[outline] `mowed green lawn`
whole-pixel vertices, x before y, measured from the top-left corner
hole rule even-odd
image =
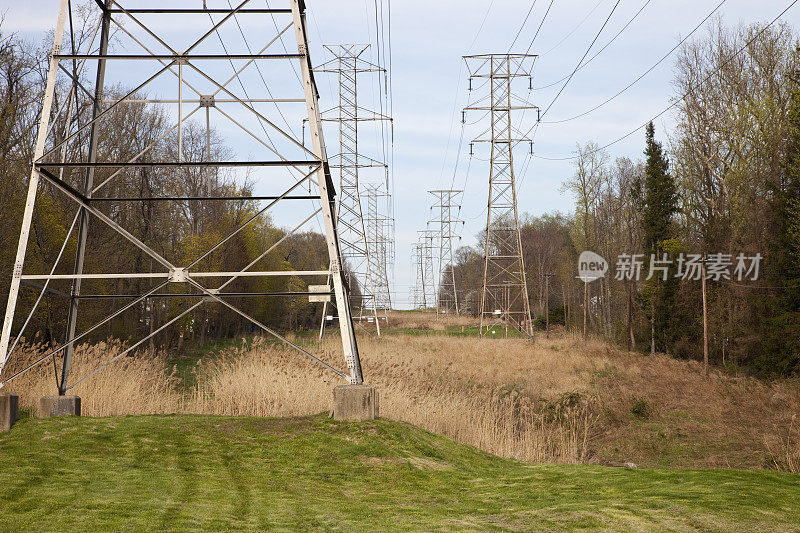
[[[88,531],[93,530],[214,530],[287,528],[292,529],[447,530],[561,530],[565,528],[602,528],[618,530],[800,530],[800,476],[767,471],[702,470],[696,471],[619,469],[594,466],[539,465],[501,459],[406,424],[383,420],[362,424],[335,422],[322,415],[308,418],[272,419],[183,416],[139,416],[108,418],[23,419],[8,433],[0,434],[0,530]]]

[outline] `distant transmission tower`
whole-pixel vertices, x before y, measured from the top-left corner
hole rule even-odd
[[[412,288],[412,301],[414,309],[426,309],[426,302],[424,288],[425,284],[423,262],[423,249],[424,243],[418,242],[414,244],[412,252],[412,266],[415,277],[415,282]]]
[[[419,236],[419,256],[422,286],[421,290],[422,294],[423,308],[425,309],[436,305],[437,299],[438,276],[436,272],[435,259],[438,255],[439,247],[439,235],[438,230],[427,229],[418,232]]]
[[[369,48],[368,44],[324,45],[334,58],[319,67],[314,71],[336,74],[338,78],[339,102],[337,106],[322,113],[323,121],[337,122],[339,126],[339,153],[331,158],[331,167],[339,170],[339,194],[337,206],[337,214],[341,246],[349,282],[357,282],[361,291],[361,301],[359,307],[359,318],[363,320],[365,311],[370,314],[369,321],[375,320],[377,335],[381,335],[378,317],[378,273],[375,269],[376,261],[370,256],[361,198],[360,177],[362,169],[373,168],[382,168],[388,182],[388,168],[385,162],[380,162],[361,153],[359,146],[359,132],[361,122],[391,120],[390,117],[366,109],[359,104],[358,93],[358,81],[361,74],[370,73],[385,73],[385,69],[369,62],[361,57]],[[327,308],[326,303],[323,313],[320,334],[324,331]]]
[[[385,189],[384,184],[364,184],[364,194],[366,198],[367,210],[365,221],[367,245],[369,258],[372,263],[371,271],[374,273],[376,309],[383,314],[384,321],[388,319],[387,313],[391,308],[391,299],[388,273],[393,259],[393,218],[388,216],[390,195]]]
[[[435,200],[433,207],[435,213],[438,209],[438,219],[430,221],[434,226],[438,225],[439,251],[438,255],[439,275],[441,279],[439,289],[437,293],[437,312],[448,312],[452,311],[459,315],[459,307],[455,275],[454,240],[461,239],[457,232],[458,226],[464,222],[453,217],[453,210],[456,209],[456,217],[460,207],[453,200],[464,191],[458,190],[433,190],[428,192],[434,196]]]
[[[520,234],[513,157],[513,149],[519,142],[532,142],[513,127],[512,112],[539,108],[512,94],[512,83],[516,78],[525,77],[531,79],[531,72],[536,56],[524,54],[489,54],[464,57],[471,78],[486,78],[489,86],[488,105],[477,105],[466,107],[465,111],[475,110],[490,113],[490,124],[484,135],[473,141],[491,143],[491,152],[485,247],[484,280],[481,301],[481,336],[485,325],[489,326],[503,322],[514,327],[530,337],[533,332]]]
[[[61,0],[45,89],[26,202],[0,342],[0,387],[41,363],[56,367],[58,394],[63,395],[110,364],[128,354],[202,306],[216,306],[236,314],[349,382],[362,383],[362,374],[350,310],[334,207],[335,196],[321,124],[317,89],[311,69],[304,0],[287,0],[282,8],[227,8],[174,7],[171,1],[156,6],[125,9],[118,0],[100,0],[84,3],[99,39],[85,39],[71,30],[75,3]],[[262,292],[271,279],[292,277],[333,282],[333,286],[313,285],[290,296],[306,295],[314,301],[335,296],[346,370],[336,369],[237,307],[242,298],[259,298],[267,304],[286,292]],[[186,206],[193,201],[207,209],[222,202],[258,206],[222,236],[201,229],[189,258],[136,228],[124,214],[126,206]],[[175,180],[222,171],[246,173],[266,196],[201,194],[197,197],[142,194],[119,197],[120,182],[129,182],[146,173],[165,175]],[[26,252],[38,196],[56,195],[74,210],[74,218],[55,263],[39,269],[36,262],[26,264]],[[64,340],[29,366],[10,376],[2,373],[43,300],[62,297],[69,314],[64,329],[54,334]],[[144,308],[151,331],[112,354],[100,367],[77,378],[70,375],[76,347]],[[280,244],[319,215],[322,219],[330,269],[301,271],[265,270],[263,260],[281,253]],[[236,271],[221,271],[217,260],[240,231],[290,203],[292,207],[280,212],[292,228],[276,242],[264,245],[256,259]],[[127,155],[118,155],[127,139],[107,138],[107,124],[121,109],[162,105],[169,130]],[[183,133],[193,115],[211,145],[211,119],[236,130],[246,148],[230,159],[212,160],[210,148],[193,152]],[[244,88],[256,70],[265,64],[286,94],[279,100],[255,90],[262,98],[251,99]],[[107,243],[99,238],[112,234],[122,256],[146,258],[120,271],[109,264]],[[247,33],[255,45],[252,51],[238,19],[275,16],[275,32],[262,23],[258,32]],[[28,291],[20,302],[36,302],[21,327],[13,328],[21,288]],[[311,134],[310,147],[299,138],[302,120],[308,121]],[[60,236],[60,229],[45,226],[39,230]],[[94,78],[93,90],[85,89],[83,79]],[[147,94],[157,93],[168,99],[149,100]],[[89,311],[104,319],[91,324]],[[292,113],[293,128],[283,113]],[[151,311],[158,301],[163,313]],[[286,127],[276,124],[283,116]],[[248,150],[253,159],[241,156]],[[74,248],[75,256],[63,253]]]

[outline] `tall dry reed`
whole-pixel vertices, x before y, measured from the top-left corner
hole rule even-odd
[[[79,384],[68,393],[81,396],[81,413],[86,416],[115,416],[129,414],[177,413],[181,411],[185,402],[183,396],[176,388],[177,380],[169,368],[163,355],[140,352],[130,357],[123,357]],[[9,391],[19,394],[22,409],[38,410],[39,397],[57,394],[56,371],[60,372],[60,367],[56,369],[52,361],[48,361],[20,376],[7,385]],[[122,342],[110,340],[92,345],[82,345],[77,347],[74,353],[69,382],[74,383],[109,361],[124,349]],[[20,346],[9,363],[4,375],[10,376],[37,360],[46,352],[42,344],[28,344]]]
[[[273,346],[262,340],[256,339],[247,350],[228,350],[213,360],[201,364],[198,369],[199,375],[197,385],[192,389],[186,408],[188,412],[199,414],[240,415],[270,417],[310,415],[326,411],[330,408],[331,392],[334,385],[339,383],[318,365],[306,362],[296,351],[280,346]]]
[[[502,456],[535,461],[580,462],[586,458],[586,444],[589,427],[589,412],[585,401],[571,397],[566,402],[556,393],[550,400],[541,398],[542,389],[536,388],[535,394],[525,388],[508,389],[504,376],[479,365],[467,373],[440,351],[447,345],[450,354],[459,353],[475,361],[498,356],[501,351],[526,349],[524,341],[502,341],[503,347],[487,344],[476,350],[472,339],[460,340],[461,349],[452,345],[453,339],[422,339],[410,336],[393,336],[381,339],[367,338],[361,340],[363,363],[368,372],[368,381],[379,389],[381,416],[408,422]],[[331,374],[289,349],[257,341],[246,350],[231,351],[203,368],[187,410],[194,413],[233,415],[280,416],[301,415],[326,411],[330,408],[332,387],[340,381],[331,378]],[[342,366],[337,359],[337,341],[334,337],[313,350],[335,366]]]

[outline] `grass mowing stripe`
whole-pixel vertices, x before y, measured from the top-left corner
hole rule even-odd
[[[768,471],[712,470],[630,470],[580,465],[544,465],[505,460],[402,423],[383,420],[363,424],[335,422],[323,416],[277,419],[182,416],[130,416],[117,418],[24,419],[9,433],[0,435],[0,530],[99,530],[144,529],[194,530],[343,528],[376,530],[445,529],[561,529],[565,528],[794,530],[800,522],[800,476]]]

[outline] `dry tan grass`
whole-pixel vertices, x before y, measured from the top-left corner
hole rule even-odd
[[[765,445],[769,453],[774,466],[777,470],[783,470],[794,473],[800,473],[800,433],[796,425],[796,415],[792,415],[789,425],[784,434],[771,433],[765,436]]]
[[[800,462],[800,433],[794,419],[800,407],[800,384],[792,380],[769,382],[714,372],[705,380],[700,365],[663,356],[649,357],[625,353],[598,341],[585,342],[570,334],[537,339],[534,344],[521,340],[484,340],[438,336],[386,335],[380,338],[365,336],[359,339],[366,379],[380,390],[382,416],[405,421],[499,455],[532,461],[613,463],[630,461],[645,466],[771,468],[796,471]],[[324,412],[330,408],[332,387],[341,381],[292,350],[256,340],[248,350],[232,350],[198,365],[197,386],[179,393],[164,357],[142,354],[113,365],[72,391],[84,398],[84,413],[89,416],[175,412],[230,415],[289,416]],[[55,389],[51,366],[13,383],[25,406]],[[74,376],[79,377],[118,351],[118,346],[106,343],[82,350],[75,363]],[[342,367],[338,337],[328,337],[310,350],[335,366]],[[38,351],[29,349],[30,358]]]
[[[476,326],[480,324],[479,320],[474,317],[462,315],[448,314],[436,314],[435,311],[421,312],[399,312],[395,311],[388,313],[388,327],[392,328],[442,331],[453,326]]]
[[[80,396],[82,413],[88,416],[113,416],[130,414],[175,413],[181,411],[185,402],[183,396],[176,388],[177,380],[169,369],[164,356],[140,352],[134,357],[123,357],[75,387],[69,393]],[[35,368],[8,384],[9,391],[19,393],[21,408],[37,410],[40,397],[57,393],[53,364],[47,363]],[[73,383],[108,361],[124,349],[119,341],[109,341],[90,346],[82,345],[76,348],[69,382]],[[28,362],[37,360],[45,351],[42,345],[27,345],[21,347],[11,360],[6,375],[11,375],[18,369],[24,368]]]
[[[217,359],[200,365],[198,383],[193,389],[186,408],[189,413],[204,414],[266,416],[298,416],[320,413],[330,409],[332,388],[341,381],[314,363],[309,362],[294,350],[280,346],[273,346],[262,340],[256,340],[247,351],[230,350]]]
[[[369,381],[381,391],[381,415],[405,421],[500,455],[540,461],[579,462],[584,458],[588,411],[581,402],[568,402],[543,408],[543,403],[498,380],[494,383],[451,371],[456,365],[441,358],[435,342],[404,336],[379,339],[362,339],[363,364],[369,371]],[[329,410],[332,387],[339,382],[315,364],[300,357],[292,350],[260,342],[245,352],[233,352],[209,365],[201,371],[202,376],[187,407],[188,412],[209,414],[271,416],[302,415]],[[319,348],[329,361],[340,366],[335,358],[337,339],[328,339]],[[396,356],[401,346],[404,355]],[[464,340],[464,347],[474,343]]]
[[[398,336],[381,339],[371,338],[361,342],[364,366],[369,371],[368,378],[381,392],[381,409],[385,416],[409,422],[499,455],[537,461],[580,462],[585,458],[585,443],[588,427],[588,410],[580,398],[562,398],[564,390],[545,376],[534,389],[527,386],[529,372],[538,366],[537,361],[526,356],[532,347],[523,341],[504,340],[479,342],[475,339],[464,338]],[[509,365],[500,364],[503,359],[514,361]]]

